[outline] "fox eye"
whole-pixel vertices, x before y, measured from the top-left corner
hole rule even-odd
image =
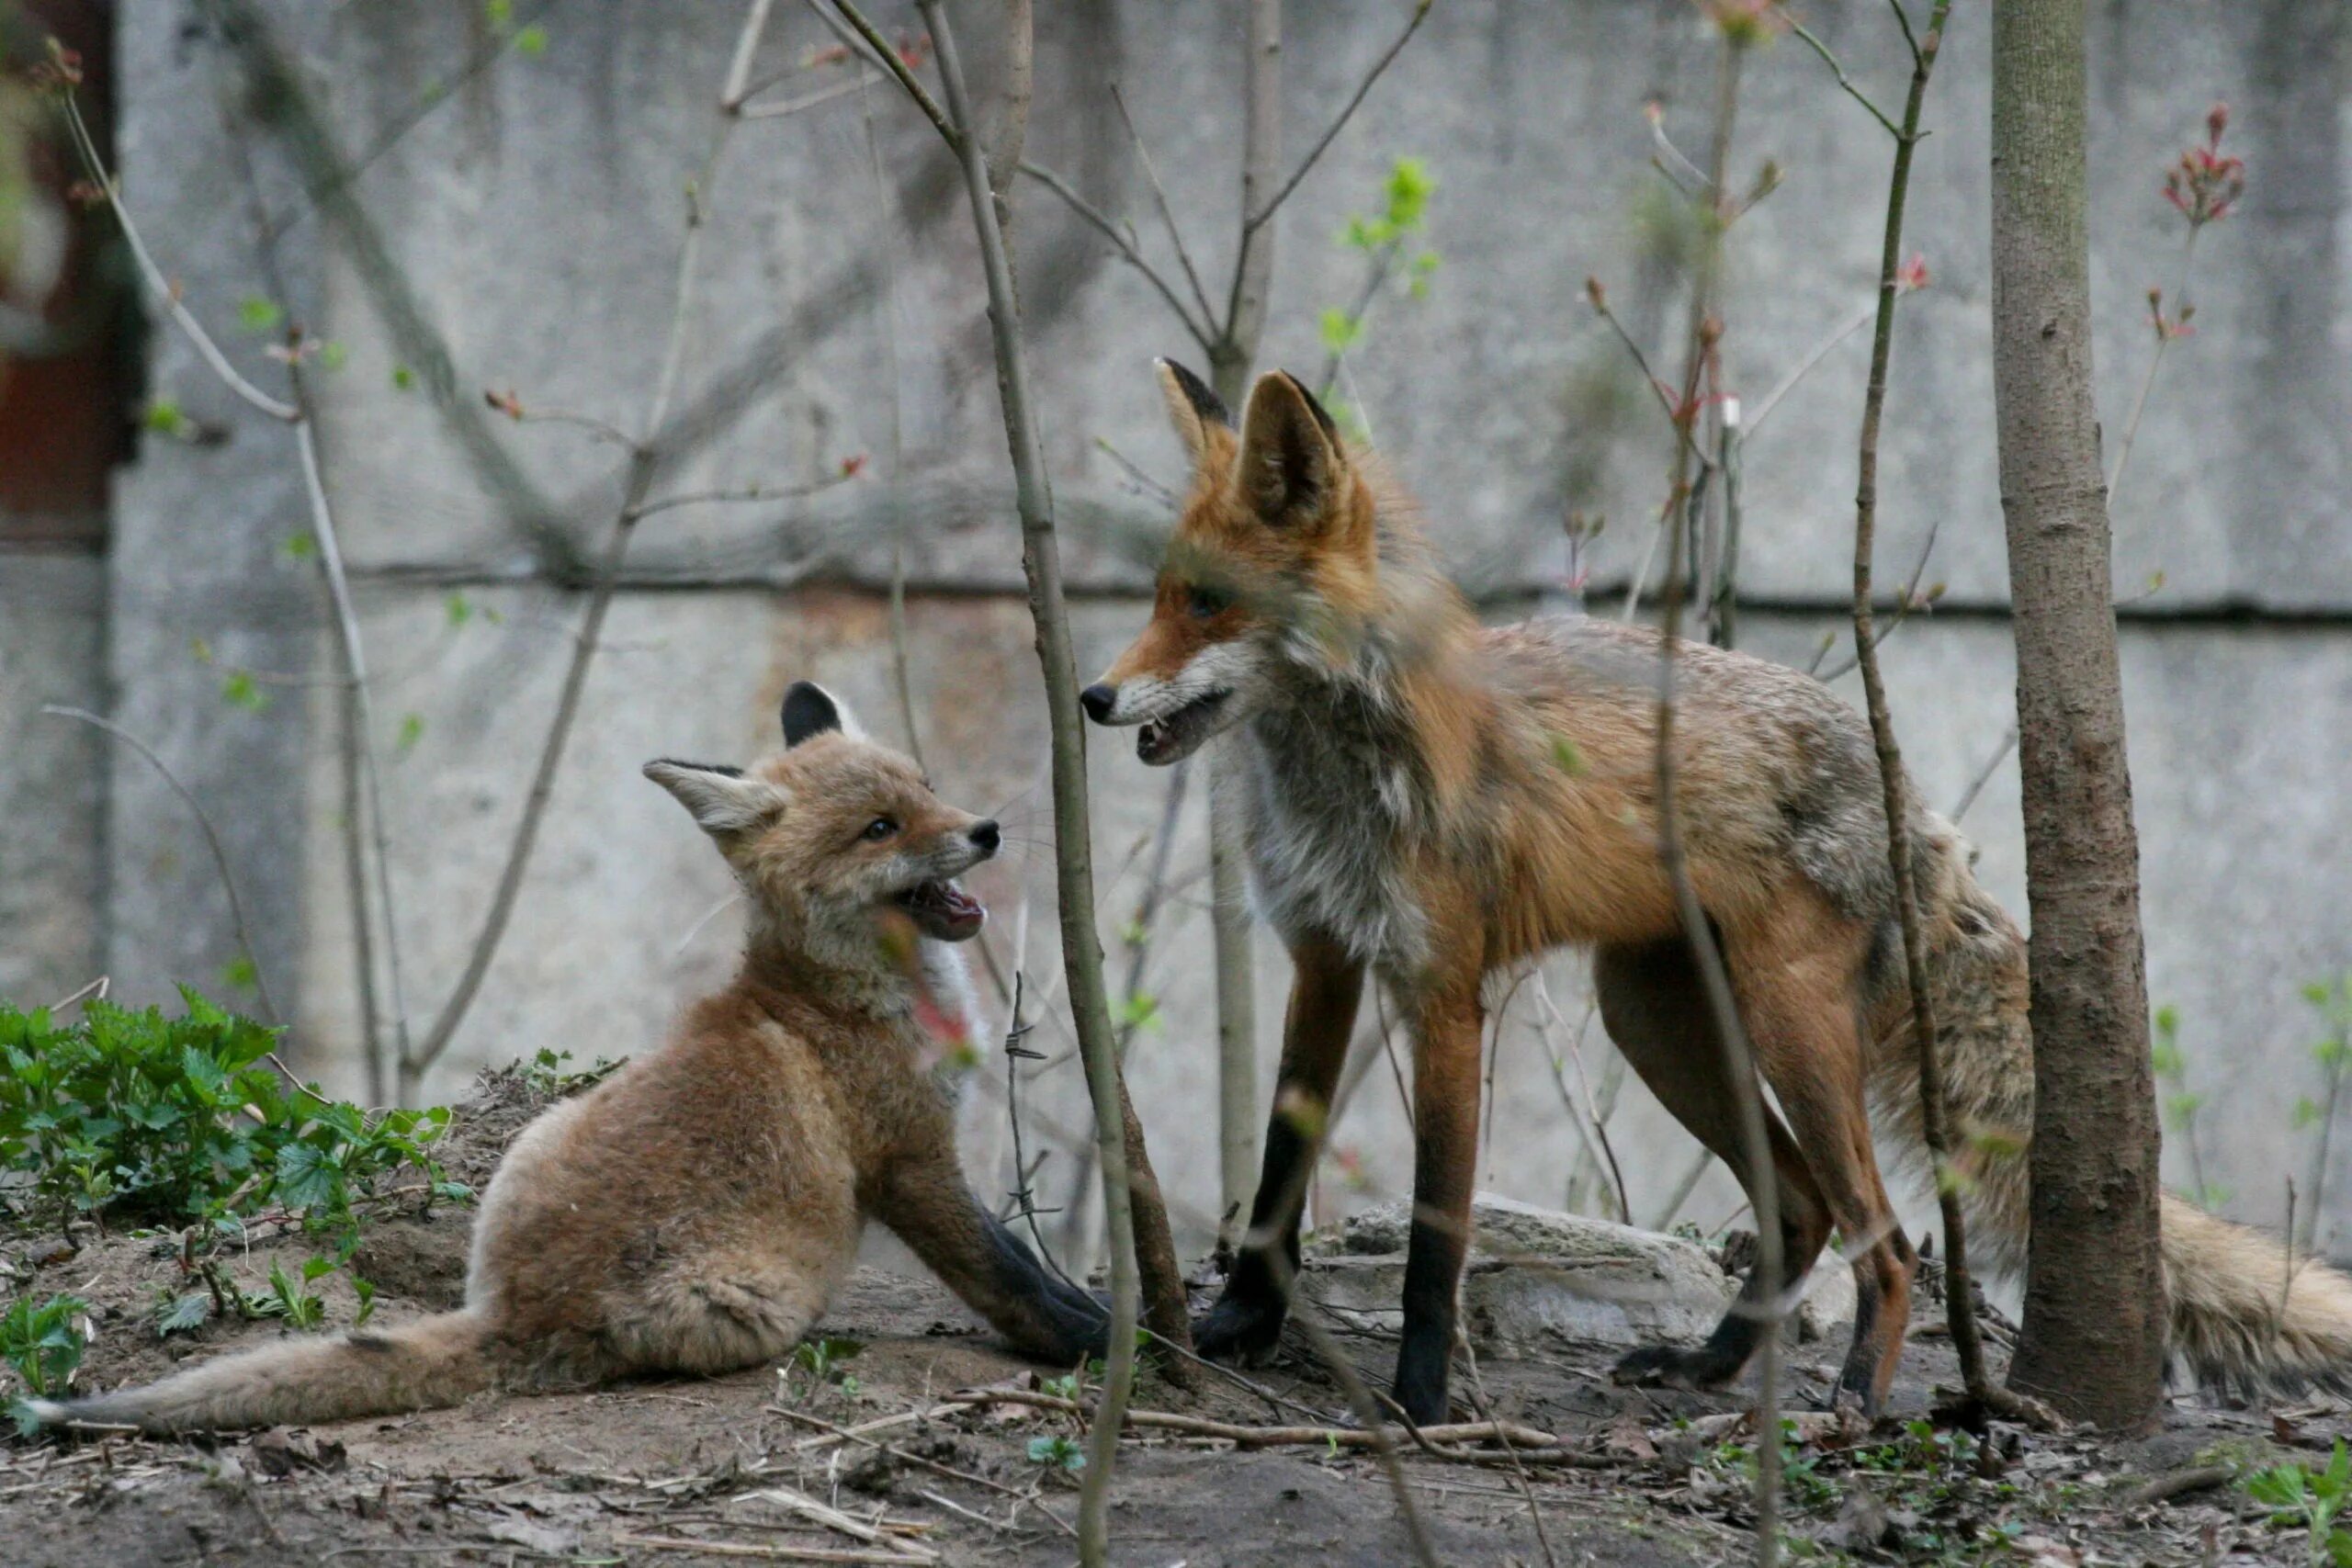
[[[897,822],[887,817],[878,817],[871,821],[864,829],[861,836],[864,840],[877,841],[889,838],[899,830]]]
[[[1232,595],[1224,590],[1195,584],[1187,589],[1187,612],[1196,619],[1213,618],[1229,607],[1232,603]]]

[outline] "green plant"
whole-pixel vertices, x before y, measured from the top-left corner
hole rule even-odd
[[[2161,1108],[2168,1130],[2179,1134],[2190,1165],[2193,1201],[2206,1208],[2217,1207],[2228,1201],[2229,1190],[2211,1185],[2205,1177],[2196,1119],[2207,1098],[2188,1089],[2185,1055],[2179,1045],[2179,1016],[2177,1009],[2165,1004],[2155,1009],[2152,1020],[2152,1067],[2165,1091]]]
[[[844,1395],[854,1397],[860,1390],[859,1381],[846,1372],[843,1364],[856,1356],[864,1348],[861,1342],[844,1338],[823,1337],[800,1342],[794,1349],[790,1367],[808,1374],[811,1391],[829,1383],[838,1384]]]
[[[569,1066],[572,1059],[570,1053],[541,1048],[523,1068],[526,1082],[539,1093],[556,1099],[569,1098],[594,1086],[617,1068],[620,1063],[601,1057],[586,1069],[572,1071]]]
[[[31,1173],[35,1197],[96,1218],[172,1224],[284,1209],[314,1229],[353,1235],[355,1204],[381,1178],[404,1164],[424,1170],[435,1195],[458,1195],[431,1163],[426,1149],[448,1124],[446,1108],[371,1113],[304,1087],[288,1089],[271,1058],[276,1032],[220,1008],[184,986],[185,1013],[176,1020],[92,1000],[72,1027],[55,1028],[45,1011],[24,1012],[0,1002],[0,1168]]]
[[[57,1294],[36,1305],[31,1296],[19,1297],[0,1318],[0,1356],[13,1368],[33,1395],[46,1397],[62,1392],[80,1363],[86,1346],[86,1304],[72,1295]]]
[[[1377,214],[1352,214],[1338,238],[1338,243],[1363,257],[1363,280],[1351,305],[1326,307],[1317,322],[1327,357],[1317,389],[1335,419],[1355,437],[1369,435],[1363,418],[1348,400],[1332,397],[1348,355],[1361,346],[1372,308],[1401,269],[1407,296],[1416,301],[1426,298],[1441,257],[1435,250],[1413,246],[1426,225],[1428,202],[1437,185],[1422,160],[1406,157],[1396,160],[1382,187],[1382,204]]]
[[[2324,1100],[2317,1102],[2307,1097],[2299,1100],[2293,1111],[2293,1124],[2298,1130],[2316,1124],[2320,1132],[2314,1152],[2300,1247],[2307,1253],[2314,1250],[2319,1241],[2317,1230],[2329,1166],[2330,1149],[2347,1066],[2352,1066],[2352,971],[2331,982],[2314,981],[2302,987],[2303,998],[2320,1013],[2326,1035],[2312,1049],[2324,1076]]]
[[[1027,1444],[1027,1456],[1033,1463],[1070,1473],[1081,1472],[1086,1464],[1086,1457],[1080,1443],[1069,1435],[1057,1434],[1032,1438]]]
[[[2316,1567],[2352,1568],[2352,1533],[2336,1527],[2335,1520],[2352,1493],[2352,1452],[2339,1438],[2325,1467],[2317,1471],[2297,1462],[2252,1472],[2242,1479],[2245,1490],[2252,1500],[2271,1509],[2274,1525],[2303,1527],[2307,1532],[2308,1561]]]

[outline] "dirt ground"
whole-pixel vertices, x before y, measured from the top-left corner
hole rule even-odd
[[[1076,1480],[1052,1464],[1053,1438],[1079,1434],[1064,1414],[956,1396],[967,1389],[1033,1391],[1057,1372],[1008,1356],[955,1299],[931,1280],[861,1269],[820,1332],[859,1348],[833,1362],[556,1396],[480,1398],[460,1408],[189,1444],[116,1437],[0,1445],[0,1566],[20,1568],[329,1562],[719,1564],[751,1561],[1059,1564],[1075,1562]],[[1907,1350],[1892,1415],[1872,1432],[1833,1435],[1792,1448],[1783,1531],[1798,1559],[2064,1564],[2308,1560],[2302,1534],[2271,1527],[2227,1479],[2233,1469],[2312,1456],[2348,1425],[2340,1401],[2227,1410],[2184,1395],[2157,1437],[2117,1445],[1995,1427],[1982,1441],[1905,1432],[1954,1374],[1948,1345],[1924,1323]],[[1741,1400],[1613,1386],[1608,1349],[1565,1346],[1555,1357],[1485,1362],[1477,1371],[1495,1412],[1564,1440],[1553,1455],[1440,1459],[1407,1449],[1396,1462],[1442,1562],[1695,1565],[1752,1557],[1752,1483],[1728,1428]],[[1158,1431],[1124,1445],[1111,1517],[1114,1561],[1140,1567],[1404,1563],[1413,1560],[1393,1482],[1377,1457],[1329,1443],[1251,1449]],[[19,1292],[71,1291],[93,1304],[96,1336],[79,1383],[103,1388],[284,1332],[273,1324],[218,1320],[164,1340],[153,1325],[159,1300],[187,1290],[173,1236],[34,1236],[0,1233],[0,1276]],[[413,1201],[371,1224],[356,1267],[379,1286],[377,1321],[387,1324],[457,1303],[469,1212],[444,1202],[424,1214]],[[1147,1375],[1136,1405],[1248,1425],[1351,1425],[1342,1393],[1300,1342],[1242,1383],[1204,1373],[1189,1391]],[[444,1154],[452,1177],[478,1185],[541,1097],[523,1077],[503,1076],[463,1106]],[[1819,1409],[1841,1347],[1814,1342],[1791,1349],[1788,1409]],[[258,1290],[273,1259],[298,1265],[311,1245],[262,1225],[228,1271]],[[1376,1387],[1395,1347],[1361,1337],[1345,1348]],[[322,1282],[329,1326],[348,1324],[356,1304],[339,1275]]]

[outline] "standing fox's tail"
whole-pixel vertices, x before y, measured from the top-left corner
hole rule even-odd
[[[151,1384],[73,1401],[25,1401],[31,1415],[46,1423],[130,1426],[155,1434],[324,1421],[447,1405],[491,1385],[497,1371],[490,1334],[478,1315],[461,1310],[385,1332],[358,1332],[327,1340],[268,1346],[213,1360]]]
[[[1918,838],[1917,875],[1950,1120],[1962,1145],[1953,1156],[1963,1169],[1973,1263],[2014,1276],[2024,1268],[2030,1227],[2028,1147],[2034,1111],[2026,942],[2006,911],[1973,878],[1968,847],[1950,823],[1925,813]],[[2245,1392],[2311,1385],[2352,1388],[2352,1279],[2318,1262],[2297,1259],[2290,1282],[2281,1243],[2217,1218],[2166,1192],[2160,1201],[2161,1252],[2169,1303],[2169,1358],[2205,1384]],[[1872,1065],[1871,1091],[1877,1118],[1915,1162],[1924,1159],[1917,1069],[1906,1000],[1899,987]]]

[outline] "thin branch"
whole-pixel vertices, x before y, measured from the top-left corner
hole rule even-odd
[[[1350,120],[1369,92],[1421,25],[1431,7],[1432,0],[1419,0],[1402,32],[1374,62],[1340,111],[1286,180],[1262,206],[1245,218],[1243,228],[1245,238],[1262,227],[1289,197]]]
[[[401,1099],[406,1104],[425,1073],[447,1050],[486,976],[516,902],[573,724],[629,543],[662,456],[650,443],[664,423],[677,387],[694,299],[695,273],[707,216],[706,196],[738,118],[722,110],[707,153],[686,191],[686,231],[679,251],[663,357],[644,423],[646,440],[633,446],[622,499],[608,535],[588,604],[503,868],[458,984],[422,1044],[400,1062]],[[751,0],[744,31],[753,31],[769,11],[769,0]],[[739,45],[730,62],[752,46]]]
[[[1908,789],[1877,660],[1871,602],[1871,561],[1875,530],[1877,460],[1899,279],[1901,233],[1920,111],[1952,0],[1935,0],[1924,49],[1915,44],[1915,63],[1890,178],[1872,350],[1860,433],[1853,570],[1856,649],[1881,776],[1888,854],[1901,929],[1918,1066],[1922,1126],[1943,1224],[1947,1322],[1969,1399],[1984,1409],[2040,1425],[2048,1415],[2033,1403],[1992,1383],[1986,1371],[1970,1284],[1962,1196],[1951,1165],[1942,1060],[1911,850]]]
[[[751,70],[773,6],[773,0],[752,0],[751,10],[740,31],[719,96],[720,111],[731,115],[741,112],[747,93]]]
[[[873,73],[861,69],[855,80],[834,84],[776,104],[752,104],[739,109],[740,118],[750,121],[789,118],[862,89]]]
[[[1173,512],[1182,502],[1182,497],[1154,478],[1106,438],[1097,437],[1094,445],[1118,466],[1140,492],[1160,502]]]
[[[62,95],[65,115],[73,140],[93,182],[104,192],[139,270],[152,290],[210,369],[241,400],[270,418],[292,424],[302,416],[298,407],[266,394],[238,371],[182,301],[177,287],[167,278],[146,246],[119,194],[119,184],[104,165],[73,94]]]
[[[856,32],[882,67],[890,73],[950,148],[951,152],[962,154],[962,137],[955,123],[918,81],[896,50],[854,4],[838,4],[833,7]],[[934,28],[934,46],[938,37]]]
[[[2138,431],[2169,346],[2178,333],[2166,327],[2159,298],[2151,307],[2157,336],[2156,346],[2122,430],[2115,460],[2107,477],[2108,503],[2111,509],[2137,441]],[[2173,294],[2177,321],[2186,321],[2187,292],[2193,266],[2196,245],[2203,225],[2191,222],[2184,245],[2178,282]]]
[[[63,705],[44,705],[40,711],[47,715],[74,719],[97,728],[134,750],[160,773],[195,818],[204,836],[229,900],[232,927],[239,944],[253,969],[255,991],[269,1021],[279,1025],[285,1021],[268,988],[258,954],[250,934],[243,905],[221,840],[210,818],[192,791],[149,745],[114,721],[81,708]]]
[[[1582,1028],[1566,1037],[1584,1098],[1583,1111],[1589,1125],[1589,1141],[1602,1150],[1616,1193],[1621,1222],[1630,1226],[1633,1223],[1625,1181],[1617,1157],[1606,1133],[1606,1117],[1593,1099],[1581,1052]],[[1549,1021],[1544,1031],[1548,1038],[1553,1026],[1565,1027],[1565,1021],[1549,995],[1548,984],[1539,969],[1535,975],[1537,998]],[[1557,1058],[1549,1058],[1563,1098],[1567,1099],[1565,1080],[1560,1078]]]
[[[753,485],[729,490],[713,490],[675,494],[648,501],[637,508],[634,514],[639,521],[663,512],[686,506],[801,500],[830,491],[855,477],[848,472],[838,472],[825,479],[802,486],[770,486]]]
[[[1956,826],[1974,802],[1993,774],[2018,743],[2018,732],[2014,725],[2005,732],[2002,740],[1985,762],[1973,777],[1949,814],[1950,820]]]
[[[1894,612],[1885,626],[1875,631],[1870,646],[1873,654],[1907,619],[1914,610],[1923,606],[1928,602],[1920,597],[1919,586],[1936,544],[1944,513],[1939,507],[1931,517],[1929,530]],[[1825,682],[1838,679],[1858,668],[1861,659],[1858,652],[1842,663],[1825,671],[1811,671]]]
[[[1753,436],[1790,390],[1822,362],[1826,355],[1851,335],[1873,321],[1877,309],[1875,300],[1862,306],[1819,342],[1752,408],[1745,423],[1748,435]]]
[[[1839,87],[1868,111],[1889,134],[1901,141],[1903,133],[1890,118],[1851,81],[1842,64],[1829,49],[1802,23],[1789,17],[1791,31],[1801,41],[1813,50],[1831,70]],[[1901,8],[1898,3],[1894,8],[1901,15]]]
[[[1114,80],[1108,89],[1125,127],[1185,276],[1191,288],[1204,321],[1213,320],[1214,312],[1145,142],[1130,111],[1118,84]]]
[[[1204,351],[1209,351],[1213,338],[1212,329],[1196,319],[1164,276],[1146,260],[1129,236],[1076,192],[1060,175],[1031,161],[1020,164],[1020,172],[1043,185],[1059,197],[1071,211],[1111,242],[1121,256],[1145,276]]]
[[[357,616],[316,449],[314,419],[308,414],[309,401],[298,367],[293,370],[296,397],[306,413],[293,428],[322,565],[334,604],[353,705],[357,752],[365,772],[364,814],[374,854],[379,910],[382,924],[396,1061],[410,1050],[410,1029],[393,889],[379,750],[377,742],[370,684]],[[374,1039],[368,1043],[372,1068],[380,1071]],[[354,910],[365,924],[365,907]]]

